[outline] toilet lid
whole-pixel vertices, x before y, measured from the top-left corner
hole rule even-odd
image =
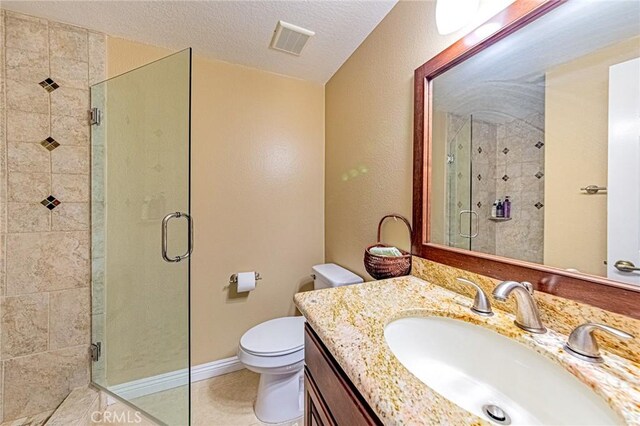
[[[273,319],[262,323],[250,329],[243,335],[240,341],[240,345],[242,349],[250,353],[265,356],[275,356],[288,354],[300,350],[304,347],[304,326],[305,318],[301,316],[287,317]]]

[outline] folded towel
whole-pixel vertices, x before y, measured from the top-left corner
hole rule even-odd
[[[399,257],[404,255],[395,247],[374,247],[369,250],[371,254],[387,257]]]

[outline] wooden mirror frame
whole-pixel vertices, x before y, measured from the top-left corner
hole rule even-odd
[[[431,85],[434,78],[509,35],[564,3],[572,0],[517,0],[486,23],[499,23],[493,34],[482,40],[473,42],[473,35],[467,35],[415,70],[414,83],[414,122],[413,241],[412,254],[432,261],[502,280],[528,281],[534,284],[536,290],[548,293],[640,319],[640,288],[600,277],[571,272],[539,264],[430,243],[430,229],[431,205],[429,196],[431,192],[431,134],[432,96]]]

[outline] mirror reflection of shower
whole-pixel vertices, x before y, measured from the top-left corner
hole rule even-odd
[[[519,259],[541,263],[543,254],[544,214],[544,117],[542,109],[532,107],[524,117],[480,111],[476,114],[462,115],[446,112],[446,188],[447,246],[493,254],[513,256],[516,252]]]

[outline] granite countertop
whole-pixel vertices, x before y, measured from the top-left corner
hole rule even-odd
[[[435,315],[460,319],[485,327],[518,341],[562,366],[600,395],[627,424],[640,424],[640,365],[619,356],[604,352],[605,364],[589,364],[569,355],[561,349],[567,337],[551,330],[544,334],[532,334],[515,327],[512,315],[494,308],[496,315],[487,318],[472,314],[469,309],[472,303],[471,299],[412,276],[403,277],[355,285],[296,294],[294,300],[308,322],[383,423],[388,424],[490,424],[485,420],[471,414],[432,390],[409,372],[392,354],[384,339],[384,328],[390,322],[402,317]]]

